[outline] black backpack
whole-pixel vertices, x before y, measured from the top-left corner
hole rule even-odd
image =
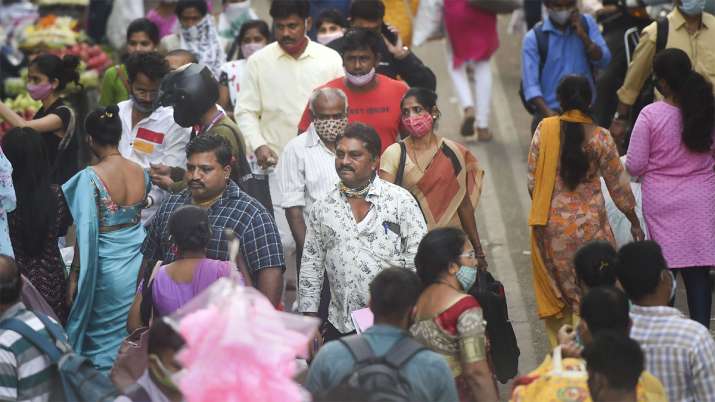
[[[477,280],[468,293],[477,299],[482,309],[484,318],[487,323],[486,328],[486,334],[490,342],[490,356],[496,378],[502,383],[506,383],[518,374],[518,362],[520,351],[513,328],[508,316],[507,303],[504,288],[501,282],[497,281],[488,271],[479,268]]]
[[[548,55],[549,41],[549,34],[543,30],[543,21],[540,21],[532,28],[534,32],[536,39],[539,56],[539,82]],[[532,116],[536,111],[532,104],[525,99],[523,87],[523,79],[520,83],[519,92],[519,96],[523,106]],[[589,27],[586,18],[582,13],[581,18],[581,22],[585,27]]]
[[[338,340],[345,345],[354,357],[355,363],[353,370],[341,380],[337,388],[348,388],[362,391],[370,396],[367,402],[377,401],[386,402],[403,402],[411,401],[411,394],[412,388],[406,378],[400,373],[400,369],[413,357],[422,350],[428,350],[425,346],[408,336],[403,337],[383,356],[376,356],[366,339],[359,335],[354,335]]]

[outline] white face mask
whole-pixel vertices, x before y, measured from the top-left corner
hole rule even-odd
[[[251,43],[241,44],[241,53],[244,58],[247,59],[256,52],[266,46],[265,45],[264,43],[258,43],[255,42]]]
[[[336,39],[341,38],[344,34],[342,30],[341,30],[336,31],[331,33],[317,34],[316,38],[318,43],[325,45],[326,45]]]
[[[226,18],[230,21],[232,21],[242,17],[246,13],[250,10],[251,5],[250,0],[245,1],[240,3],[231,3],[226,5],[224,9],[224,13]]]
[[[558,10],[560,11],[552,10],[547,10],[549,16],[551,20],[557,24],[562,26],[566,24],[570,18],[571,14],[573,13],[573,9],[566,10]]]

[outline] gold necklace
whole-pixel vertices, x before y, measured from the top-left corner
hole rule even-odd
[[[192,204],[203,208],[208,208],[210,207],[222,196],[223,192],[222,193],[215,197],[207,201],[201,202],[196,202],[196,201],[192,199]]]

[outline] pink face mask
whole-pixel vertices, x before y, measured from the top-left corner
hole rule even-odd
[[[411,136],[418,138],[422,138],[432,132],[434,121],[431,115],[427,113],[422,113],[420,114],[402,118],[403,125],[407,130]]]
[[[247,59],[251,56],[256,52],[264,47],[265,45],[264,43],[260,43],[252,42],[252,43],[241,44],[241,52],[244,58]]]
[[[26,88],[30,96],[35,100],[41,100],[45,99],[52,93],[53,89],[51,83],[37,84],[29,84],[28,82]]]

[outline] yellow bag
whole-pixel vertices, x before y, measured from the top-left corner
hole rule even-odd
[[[553,350],[553,360],[549,355],[541,365],[524,379],[528,384],[518,385],[514,388],[511,401],[516,402],[582,402],[591,401],[587,383],[588,374],[583,360],[570,358],[562,359],[560,346]]]

